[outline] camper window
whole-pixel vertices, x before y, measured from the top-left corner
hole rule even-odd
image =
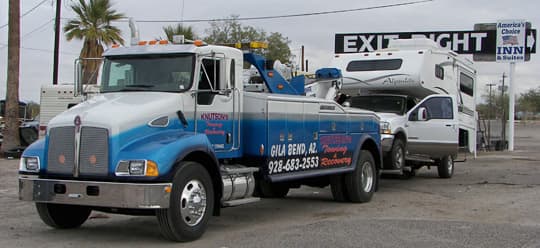
[[[464,73],[460,73],[460,91],[470,96],[474,96],[474,79],[470,76]]]
[[[435,65],[435,76],[440,79],[443,80],[444,80],[444,68],[440,65]]]
[[[384,60],[369,60],[355,61],[351,61],[347,66],[346,70],[350,72],[359,71],[372,71],[393,70],[397,70],[401,68],[402,63],[402,59],[388,59]]]

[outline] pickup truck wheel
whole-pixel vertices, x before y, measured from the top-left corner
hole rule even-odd
[[[182,162],[174,176],[169,208],[165,209],[158,209],[156,213],[160,229],[163,236],[170,240],[183,242],[195,240],[202,236],[206,229],[209,218],[213,211],[214,205],[214,195],[212,181],[208,172],[201,164],[194,162]]]
[[[352,172],[345,175],[345,182],[347,190],[348,195],[351,202],[360,203],[369,202],[373,195],[376,187],[377,173],[373,157],[369,151],[362,150],[360,154],[359,158],[357,162],[356,169]]]
[[[438,174],[440,178],[450,178],[453,176],[454,168],[454,162],[451,156],[449,155],[447,155],[439,161],[437,168],[438,168]]]
[[[55,204],[49,203],[36,203],[36,207],[39,215],[43,222],[48,225],[54,228],[63,229],[77,228],[83,224],[88,218],[91,212],[91,208],[87,207],[75,205]]]
[[[290,188],[287,185],[281,184],[272,183],[262,179],[257,182],[255,192],[256,190],[256,196],[258,196],[264,198],[284,198],[288,193]]]
[[[400,139],[396,139],[393,144],[392,149],[390,153],[390,159],[391,165],[390,165],[392,169],[403,169],[405,165],[405,146],[402,140]]]
[[[334,175],[330,176],[330,183],[332,195],[335,201],[342,202],[348,202],[349,200],[347,193],[344,177],[342,174],[337,174],[339,175]]]

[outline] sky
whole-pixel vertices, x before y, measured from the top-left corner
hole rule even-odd
[[[404,6],[325,15],[264,20],[242,21],[242,24],[261,28],[268,32],[279,32],[291,41],[290,48],[299,59],[301,45],[305,46],[305,56],[309,61],[310,70],[329,66],[334,54],[334,38],[336,33],[418,32],[425,31],[464,31],[473,30],[475,23],[493,23],[498,20],[511,19],[521,19],[532,23],[532,27],[536,29],[540,21],[540,1],[536,0],[435,0],[428,2]],[[282,0],[262,1],[233,0],[223,1],[201,0],[155,0],[149,1],[111,0],[115,9],[136,20],[182,20],[223,18],[234,14],[243,17],[270,16],[362,8],[409,2],[414,0],[323,0],[301,1]],[[22,18],[21,31],[20,100],[39,102],[40,86],[52,84],[52,75],[55,7],[52,0],[47,1]],[[516,94],[535,88],[540,87],[540,61],[537,54],[532,54],[530,62],[517,63],[514,78]],[[79,40],[68,41],[63,38],[60,45],[59,84],[73,83],[73,66],[83,44]],[[509,64],[490,62],[475,62],[477,77],[476,89],[481,95],[487,92],[485,85],[489,83],[500,84],[503,72],[508,74]],[[7,77],[7,46],[8,27],[0,28],[0,99],[4,99]],[[148,40],[159,37],[165,37],[162,27],[171,23],[146,23],[138,22],[141,38]],[[69,6],[75,0],[62,0],[62,25],[75,16]],[[0,27],[8,23],[8,0],[0,0]],[[209,27],[207,22],[189,23],[199,36],[206,36],[205,30]],[[28,11],[44,0],[21,0],[21,13]],[[113,23],[122,30],[124,39],[129,42],[129,30],[127,22]],[[473,56],[466,55],[471,61]]]

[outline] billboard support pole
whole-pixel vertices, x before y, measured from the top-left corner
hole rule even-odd
[[[515,86],[514,76],[515,72],[515,67],[516,63],[511,61],[509,71],[509,88],[508,86],[509,103],[508,116],[509,130],[507,134],[508,136],[508,150],[510,151],[514,151],[514,125],[515,103],[515,98],[514,94]]]

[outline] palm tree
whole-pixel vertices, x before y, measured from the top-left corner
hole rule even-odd
[[[108,46],[113,44],[124,43],[120,30],[109,23],[120,19],[125,18],[124,14],[120,13],[113,9],[109,0],[80,0],[71,5],[71,9],[78,15],[75,19],[70,19],[63,29],[68,41],[75,39],[83,40],[84,44],[80,54],[80,58],[100,58],[104,50],[103,45]],[[101,60],[82,60],[83,72],[82,83],[97,84],[97,72],[101,63]]]
[[[173,40],[173,36],[176,35],[184,35],[184,38],[187,39],[192,40],[196,39],[194,32],[191,26],[183,26],[182,24],[178,24],[175,26],[167,26],[163,27],[163,31],[164,31],[166,35],[168,40],[172,42]]]

